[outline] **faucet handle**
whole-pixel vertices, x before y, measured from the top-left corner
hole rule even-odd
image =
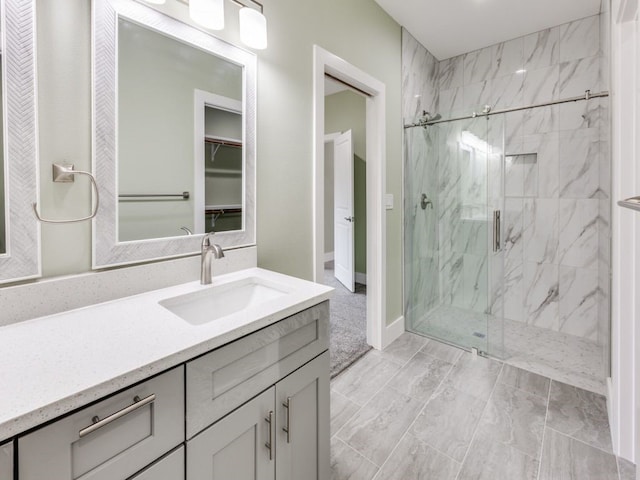
[[[201,245],[203,248],[212,245],[213,241],[214,232],[209,232],[204,234]]]

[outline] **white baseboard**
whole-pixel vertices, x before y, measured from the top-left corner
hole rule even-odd
[[[364,273],[359,272],[355,272],[355,282],[358,283],[365,285],[367,284],[367,275]]]
[[[405,332],[405,321],[404,316],[400,316],[394,321],[391,324],[386,326],[383,332],[382,345],[384,349],[399,337]]]
[[[334,252],[325,252],[324,257],[324,262],[334,261]]]

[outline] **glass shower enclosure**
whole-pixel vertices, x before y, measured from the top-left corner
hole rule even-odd
[[[483,354],[502,358],[504,343],[502,286],[504,262],[501,250],[504,176],[504,121],[502,115],[430,122],[425,126],[405,128],[404,279],[406,330]]]

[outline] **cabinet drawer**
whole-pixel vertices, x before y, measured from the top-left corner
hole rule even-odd
[[[181,447],[133,477],[129,480],[184,480],[185,466],[184,446]]]
[[[9,480],[13,479],[13,443],[11,442],[0,446],[0,480]]]
[[[84,480],[124,480],[182,442],[184,435],[183,419],[184,411],[184,387],[183,368],[179,367],[172,370],[70,415],[19,439],[19,464],[21,480],[42,480],[49,477],[58,480],[68,480],[80,478]],[[93,426],[100,426],[92,430],[86,428]],[[97,416],[100,423],[94,423]]]
[[[325,302],[283,320],[205,355],[187,364],[186,374],[187,396],[187,439],[191,437],[293,371],[301,365],[328,349],[329,321],[329,303]]]

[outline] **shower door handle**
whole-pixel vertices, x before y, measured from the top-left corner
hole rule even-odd
[[[501,243],[500,239],[501,235],[501,214],[500,210],[494,210],[493,215],[493,252],[498,252],[501,247]]]

